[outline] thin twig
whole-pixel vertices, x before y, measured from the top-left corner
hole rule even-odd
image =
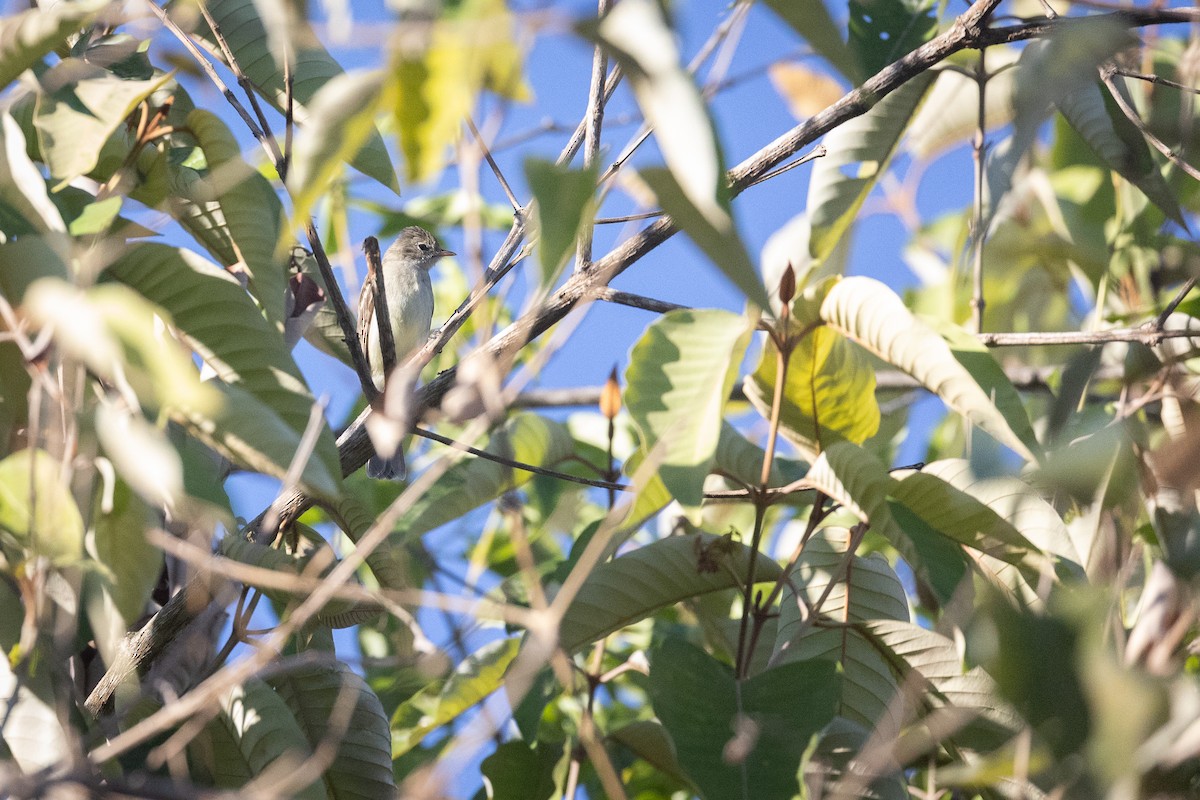
[[[745,186],[747,189],[783,174],[811,161],[827,155],[827,148],[823,145],[819,145],[811,151],[795,160],[761,176]]]
[[[1190,277],[1184,284],[1155,320],[1154,329],[1159,332],[1162,332],[1168,319],[1187,295],[1197,284],[1197,277]]]
[[[1200,180],[1200,171],[1193,167],[1177,154],[1164,142],[1155,135],[1141,118],[1137,111],[1128,102],[1112,77],[1114,73],[1110,68],[1101,68],[1100,74],[1103,81],[1109,89],[1110,93],[1120,109],[1146,139],[1152,145],[1170,161],[1195,180]]]
[[[1090,345],[1114,342],[1138,342],[1153,346],[1168,338],[1200,338],[1200,331],[1192,330],[1155,330],[1152,322],[1149,327],[1127,328],[1086,332],[1074,331],[1061,332],[1003,333],[985,333],[978,336],[979,341],[989,347],[1068,345]]]
[[[333,309],[361,387],[368,401],[374,401],[378,393],[373,381],[370,368],[359,341],[355,324],[313,222],[310,217],[305,224],[305,233],[325,285],[327,298]]]
[[[589,168],[596,162],[600,145],[605,107],[604,91],[606,82],[605,77],[608,62],[606,50],[598,42],[594,47],[592,69],[585,117],[584,168]],[[585,221],[579,233],[576,254],[576,269],[586,269],[591,265],[594,227],[595,221]],[[597,16],[603,18],[607,13],[611,5],[611,0],[598,0]]]
[[[498,182],[502,188],[514,212],[520,212],[523,207],[517,199],[510,186],[492,155],[483,137],[469,115],[465,121]]]
[[[654,210],[645,212],[615,217],[597,218],[594,222],[595,225],[619,224],[634,221],[658,218],[664,216],[665,212],[661,210]]]
[[[595,299],[658,313],[667,313],[674,310],[687,309],[686,306],[613,289],[606,286],[598,289],[592,294]]]
[[[201,0],[198,4],[201,12],[226,60],[227,65],[234,74],[250,103],[263,133],[263,143],[267,148],[277,169],[283,158],[273,134],[268,120],[258,100],[254,85],[245,74],[223,34],[220,26],[212,15],[205,0]]]
[[[1112,67],[1112,73],[1128,78],[1140,80],[1156,84],[1170,87],[1195,94],[1200,94],[1200,88],[1193,87],[1161,77],[1155,74],[1151,74],[1143,73],[1120,67]]]
[[[977,115],[977,125],[972,147],[974,174],[974,214],[972,236],[973,266],[973,289],[971,302],[974,333],[983,333],[986,302],[984,295],[984,249],[986,234],[984,227],[984,185],[986,149],[986,88],[990,76],[986,68],[986,48],[980,48],[974,76],[978,94]]]

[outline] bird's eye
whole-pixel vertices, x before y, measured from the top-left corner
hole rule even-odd
[[[430,248],[428,244],[423,242],[418,244],[418,248],[422,251],[428,251]]]

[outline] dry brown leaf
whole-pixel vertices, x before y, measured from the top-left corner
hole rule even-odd
[[[842,97],[844,89],[837,81],[826,74],[812,70],[798,63],[774,63],[769,69],[769,76],[773,85],[787,102],[792,115],[801,121],[805,120],[828,107]]]

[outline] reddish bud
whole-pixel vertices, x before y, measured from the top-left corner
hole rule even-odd
[[[781,302],[786,305],[789,304],[795,295],[796,287],[796,281],[794,269],[789,262],[780,278],[778,291]]]

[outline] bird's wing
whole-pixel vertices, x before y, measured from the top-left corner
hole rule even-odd
[[[368,273],[359,296],[358,317],[358,328],[357,332],[360,345],[365,357],[368,357],[368,344],[371,327],[373,323],[375,311],[374,295],[375,291],[375,278]]]

